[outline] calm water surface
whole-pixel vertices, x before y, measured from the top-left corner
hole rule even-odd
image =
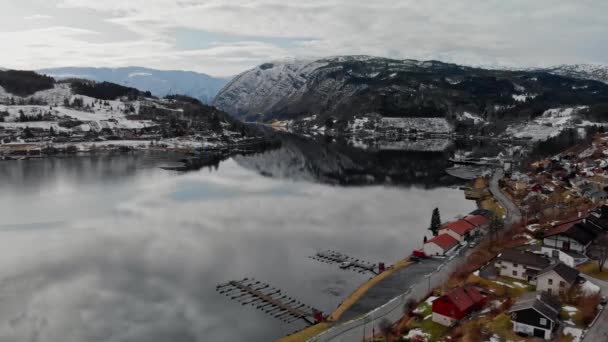
[[[175,155],[148,153],[7,162],[0,162],[0,341],[160,341],[271,341],[303,326],[299,324],[287,325],[254,309],[232,302],[214,291],[217,283],[251,276],[269,283],[312,306],[329,313],[350,292],[369,276],[339,269],[307,258],[318,250],[333,249],[370,261],[392,263],[420,246],[433,208],[439,207],[444,219],[473,211],[475,203],[464,200],[462,191],[429,185],[385,186],[343,187],[323,184],[315,179],[322,167],[309,165],[304,157],[285,148],[262,155],[226,160],[216,169],[180,174],[157,168],[179,158]]]

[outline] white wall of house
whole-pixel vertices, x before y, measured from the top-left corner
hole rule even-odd
[[[441,247],[433,242],[424,243],[423,250],[425,254],[430,256],[439,255],[443,255],[446,251]]]
[[[586,251],[586,247],[575,240],[562,235],[556,235],[544,238],[543,245],[549,247],[562,249],[565,241],[570,243],[570,250],[576,251],[584,254]]]
[[[551,338],[551,330],[543,328],[541,328],[517,322],[513,322],[513,331],[523,333],[528,335],[533,336],[535,327],[537,329],[539,329],[544,330],[545,334],[544,339],[546,340],[550,340]]]
[[[504,276],[524,280],[528,280],[524,274],[526,270],[525,266],[521,264],[516,264],[509,261],[502,260],[498,260],[494,265],[498,268],[500,276]]]
[[[432,315],[432,321],[439,324],[450,327],[456,320],[450,317],[437,313],[433,312]]]
[[[565,264],[573,268],[584,262],[588,260],[587,258],[579,260],[576,259],[570,255],[560,250],[551,247],[543,246],[541,249],[541,253],[551,258],[555,258],[556,253],[558,259]]]
[[[551,270],[551,271],[538,275],[537,280],[536,286],[536,290],[540,292],[545,291],[549,292],[551,294],[557,294],[568,291],[571,285],[565,281],[562,277],[558,275],[555,271]]]

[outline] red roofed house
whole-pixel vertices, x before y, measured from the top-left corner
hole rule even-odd
[[[489,227],[490,221],[489,219],[481,215],[469,215],[465,217],[462,219],[473,225],[478,229],[486,229]]]
[[[476,231],[481,230],[472,224],[462,219],[460,220],[451,222],[446,224],[440,228],[440,234],[444,233],[448,234],[460,242],[464,241]]]
[[[444,295],[438,298],[432,302],[432,321],[445,326],[450,326],[474,312],[479,311],[486,304],[487,298],[481,294],[478,290],[473,287],[467,286],[456,288]]]
[[[444,255],[459,245],[458,241],[448,234],[441,234],[426,242],[423,247],[424,253],[429,256],[440,255]]]

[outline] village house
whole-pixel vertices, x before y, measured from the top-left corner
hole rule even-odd
[[[490,221],[489,219],[481,215],[468,215],[463,218],[463,220],[469,223],[475,227],[475,231],[478,232],[481,230],[485,230],[489,227]]]
[[[486,303],[487,298],[480,293],[476,288],[469,286],[465,286],[463,287],[459,287],[436,299],[432,303],[432,321],[445,326],[451,326],[462,319],[475,312],[481,310]]]
[[[503,252],[499,255],[494,264],[500,276],[509,277],[527,281],[535,284],[537,275],[543,270],[551,265],[551,260],[544,256],[514,249],[510,249]]]
[[[557,262],[539,273],[537,277],[536,290],[540,292],[546,292],[549,294],[556,294],[554,295],[565,293],[579,280],[579,271],[564,264],[565,263]]]
[[[458,241],[463,242],[471,237],[476,234],[480,232],[481,228],[476,226],[469,222],[463,219],[451,222],[450,222],[440,227],[440,234],[448,234]]]
[[[424,244],[423,249],[424,253],[428,256],[442,256],[447,254],[458,247],[460,242],[448,234],[441,234],[429,240]]]
[[[541,338],[547,340],[551,340],[558,324],[559,320],[559,314],[561,310],[561,304],[558,299],[546,293],[530,292],[521,296],[509,311],[513,325],[513,332]]]
[[[563,223],[550,229],[544,236],[542,250],[543,254],[551,253],[551,257],[557,257],[557,252],[553,252],[553,250],[571,251],[586,255],[588,246],[592,243],[593,240],[603,232],[602,229],[590,223],[580,220],[576,220]]]

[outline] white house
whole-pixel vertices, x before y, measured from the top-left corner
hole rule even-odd
[[[546,268],[551,265],[551,260],[544,256],[532,253],[514,249],[510,249],[505,251],[498,256],[494,264],[497,269],[498,273],[502,276],[524,280],[535,284],[537,274]]]
[[[574,251],[585,255],[588,247],[597,236],[602,233],[602,230],[594,225],[577,220],[564,223],[552,228],[544,235],[543,246],[547,249],[557,249],[567,251]]]
[[[447,254],[458,246],[459,242],[450,235],[445,233],[437,236],[429,240],[424,244],[423,249],[424,253],[429,256],[442,256]]]
[[[577,281],[579,278],[579,271],[560,262],[552,265],[539,273],[537,277],[536,288],[537,291],[544,292],[555,295],[567,292]]]

